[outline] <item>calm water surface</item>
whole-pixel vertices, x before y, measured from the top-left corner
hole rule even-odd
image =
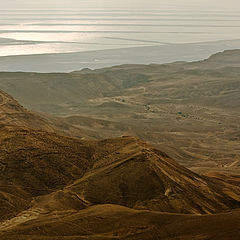
[[[111,9],[106,10],[98,9],[41,10],[31,10],[0,10],[0,56],[52,53],[78,52],[109,49],[114,49],[131,47],[160,45],[174,43],[185,43],[204,42],[222,40],[240,39],[240,13],[236,12],[210,11],[184,10],[175,10],[167,9],[163,10],[129,11],[131,10]]]

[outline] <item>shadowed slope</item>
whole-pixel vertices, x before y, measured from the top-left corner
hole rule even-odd
[[[69,201],[64,199],[76,198],[78,204],[72,203],[77,209],[83,205],[102,204],[107,203],[123,205],[130,207],[182,213],[212,213],[239,207],[240,191],[239,187],[223,182],[200,176],[179,165],[165,154],[148,146],[135,138],[126,137],[95,142],[80,141],[76,139],[68,138],[44,132],[10,127],[0,128],[1,136],[1,186],[5,193],[13,194],[10,189],[16,189],[25,193],[24,201],[30,202],[35,197],[50,193],[52,194],[36,199],[34,206],[38,207],[39,202],[48,207],[50,198],[53,203],[50,209],[59,208],[58,204],[64,208],[68,208]],[[8,216],[9,200],[1,206],[5,208],[5,212]],[[64,191],[53,193],[60,189]],[[18,206],[19,202],[13,204]]]
[[[14,99],[9,95],[0,90],[0,184],[0,219],[5,219],[13,216],[25,209],[29,207],[33,197],[49,193],[64,187],[69,183],[83,175],[87,169],[91,167],[93,163],[91,155],[94,150],[89,146],[90,142],[65,137],[54,133],[55,131],[63,133],[62,129],[53,124],[54,123],[37,114],[30,112],[23,107]]]
[[[164,153],[151,147],[137,139],[125,137],[125,138],[103,141],[103,143],[113,145],[119,145],[119,142],[129,142],[115,152],[113,151],[102,159],[94,163],[93,168],[87,172],[84,176],[73,184],[65,188],[66,191],[75,192],[83,199],[91,204],[100,204],[107,203],[124,205],[132,208],[157,210],[167,212],[192,213],[212,213],[227,210],[231,206],[236,208],[240,206],[240,188],[223,182],[213,180],[196,174],[179,165]]]
[[[1,211],[0,218],[14,214],[31,202],[32,197],[52,192],[65,186],[72,181],[81,177],[93,164],[91,155],[93,151],[87,142],[83,142],[76,139],[69,138],[46,132],[35,130],[31,130],[21,127],[8,126],[4,127],[0,127],[0,170],[1,174],[0,189],[0,193],[2,204],[0,205]],[[14,196],[18,196],[21,200],[14,199]]]
[[[56,212],[43,215],[40,217],[23,223],[16,226],[12,225],[8,230],[0,232],[0,236],[1,240],[23,240],[27,239],[32,240],[97,240],[169,240],[209,240],[227,240],[225,239],[238,240],[240,237],[240,227],[238,223],[240,222],[240,216],[239,211],[221,214],[200,216],[194,215],[180,215],[156,212],[135,210],[116,205],[105,205],[94,206],[78,212]]]

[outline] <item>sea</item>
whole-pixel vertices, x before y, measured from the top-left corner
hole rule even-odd
[[[212,42],[212,41],[240,39],[240,12],[234,11],[230,11],[187,9],[157,9],[137,10],[100,8],[82,9],[20,9],[16,10],[8,9],[0,9],[0,56],[9,56],[28,55],[52,53],[67,53],[84,52],[100,50],[115,49],[150,46],[156,46],[183,43]]]

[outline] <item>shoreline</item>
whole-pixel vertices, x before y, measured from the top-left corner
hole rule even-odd
[[[40,72],[44,73],[57,72],[70,72],[83,69],[84,68],[96,69],[106,67],[110,67],[115,65],[130,64],[153,64],[151,63],[160,64],[181,61],[193,61],[205,59],[216,52],[220,52],[225,50],[238,49],[240,48],[240,39],[234,40],[223,40],[207,42],[191,43],[177,44],[157,45],[111,49],[87,51],[79,52],[59,53],[34,54],[30,55],[22,55],[4,56],[0,57],[0,71],[5,72],[16,72],[20,71],[25,72]]]

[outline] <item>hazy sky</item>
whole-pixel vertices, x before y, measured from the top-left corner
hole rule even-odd
[[[169,8],[175,8],[179,9],[184,8],[198,8],[202,10],[229,10],[240,11],[240,0],[30,0],[11,0],[3,1],[5,0],[0,0],[0,9],[7,9],[30,8],[91,8],[118,8],[125,9],[123,8],[138,9],[145,9],[147,8],[152,9],[159,8],[159,9],[168,7]]]

